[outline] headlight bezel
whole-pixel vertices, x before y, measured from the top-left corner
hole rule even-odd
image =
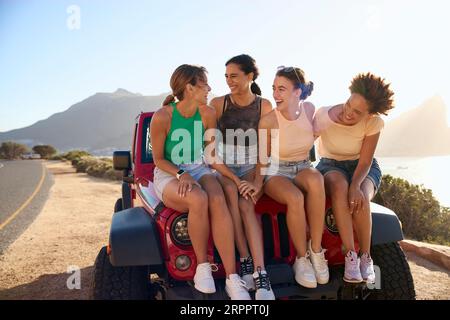
[[[177,245],[185,247],[188,246],[192,246],[188,231],[188,215],[187,213],[183,213],[179,215],[172,221],[172,223],[170,229],[171,237],[172,241]]]

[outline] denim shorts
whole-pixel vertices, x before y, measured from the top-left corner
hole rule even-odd
[[[278,176],[285,177],[290,180],[294,179],[297,175],[299,173],[303,170],[308,168],[312,168],[310,160],[304,160],[300,161],[292,161],[294,162],[280,161],[275,163],[271,163],[267,168],[264,180],[265,183],[273,177]]]
[[[242,178],[256,169],[256,165],[250,164],[242,164],[240,165],[227,165],[230,170],[239,178],[241,179]]]
[[[348,183],[350,184],[355,170],[358,164],[359,159],[353,160],[348,160],[340,161],[332,159],[325,158],[321,158],[319,163],[316,167],[322,174],[324,176],[333,171],[337,171],[342,173],[345,177]],[[379,188],[381,184],[382,174],[377,161],[374,157],[367,177],[373,184],[375,188],[375,193]]]
[[[155,166],[154,173],[154,178],[153,180],[155,193],[162,202],[163,197],[163,193],[165,188],[169,182],[176,179],[176,177],[162,170]],[[194,180],[198,181],[205,175],[209,174],[213,174],[207,165],[201,162],[200,164],[182,164],[178,166],[181,169],[188,173],[192,176]]]

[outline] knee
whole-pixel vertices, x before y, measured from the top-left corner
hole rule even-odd
[[[224,197],[224,195],[222,192],[214,191],[215,192],[211,192],[208,196],[208,203],[211,208],[215,208],[226,205]]]
[[[298,206],[303,207],[304,205],[304,197],[301,191],[299,189],[298,191],[286,193],[286,203],[288,207],[296,207]]]
[[[225,195],[226,198],[230,201],[236,201],[238,196],[238,190],[235,184],[233,183],[226,183],[221,187],[223,187],[223,191]]]
[[[254,210],[254,206],[250,199],[246,200],[245,198],[240,197],[239,200],[238,205],[239,203],[239,210],[242,217],[244,218],[250,214],[253,214]]]
[[[348,192],[348,184],[344,177],[336,176],[327,177],[325,178],[325,182],[328,188],[331,197],[346,197]]]
[[[316,170],[314,170],[309,174],[306,182],[308,190],[309,191],[314,191],[323,192],[324,190],[324,179],[321,173]]]
[[[196,190],[189,198],[188,206],[189,212],[190,215],[194,214],[204,216],[207,218],[208,212],[208,196],[205,191],[201,190]]]

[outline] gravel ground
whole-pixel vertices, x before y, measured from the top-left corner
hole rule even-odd
[[[98,179],[82,174],[76,174],[74,169],[67,163],[47,161],[45,164],[54,177],[54,184],[50,191],[49,197],[40,214],[30,226],[0,257],[0,299],[88,299],[92,277],[93,263],[100,248],[107,243],[109,227],[115,201],[120,195],[120,183]],[[450,299],[450,272],[435,265],[411,253],[407,253],[414,279],[418,299]],[[72,273],[68,273],[70,266],[75,266],[80,270],[81,280],[81,289],[69,289],[67,283]],[[444,246],[443,250],[450,250]]]

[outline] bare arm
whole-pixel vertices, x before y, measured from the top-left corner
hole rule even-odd
[[[349,199],[350,209],[351,213],[358,212],[362,205],[362,201],[364,196],[361,190],[361,185],[365,178],[366,178],[371,166],[376,147],[380,136],[380,131],[378,133],[370,136],[366,136],[363,142],[357,167],[356,167],[349,190]]]
[[[178,167],[168,160],[164,158],[164,147],[167,134],[169,130],[170,122],[170,116],[167,110],[163,108],[156,112],[152,118],[150,129],[150,133],[152,145],[152,150],[154,162],[157,167],[162,170],[174,176],[175,176],[179,169]]]

